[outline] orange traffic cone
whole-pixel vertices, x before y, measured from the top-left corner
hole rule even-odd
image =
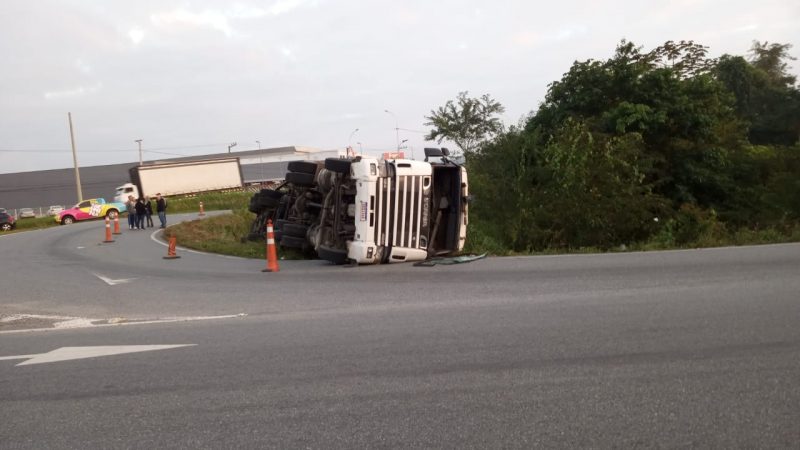
[[[169,241],[168,249],[168,253],[167,256],[164,256],[163,259],[177,259],[181,257],[176,254],[176,237],[174,236],[170,236]]]
[[[200,208],[199,216],[205,216],[204,207],[203,202],[199,202],[199,210]]]
[[[117,213],[114,218],[114,229],[113,234],[115,235],[119,235],[121,234],[119,222],[119,216]]]
[[[107,216],[105,219],[105,239],[102,243],[113,243],[114,241],[112,238],[111,231],[110,220]]]
[[[279,267],[277,259],[277,254],[274,236],[272,221],[268,219],[267,226],[267,244],[266,248],[267,258],[267,264],[266,268],[261,271],[263,272],[279,272]]]

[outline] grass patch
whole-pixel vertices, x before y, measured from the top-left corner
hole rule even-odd
[[[173,213],[199,212],[199,203],[203,202],[205,211],[216,210],[226,210],[247,209],[250,199],[254,194],[251,192],[214,192],[212,193],[204,193],[187,196],[183,196],[167,197],[168,206],[167,210],[168,214]],[[155,209],[155,201],[153,198],[153,205]]]
[[[45,216],[47,217],[28,218],[18,219],[16,222],[16,226],[15,231],[26,231],[30,230],[37,229],[47,228],[60,225],[55,221],[54,216]]]
[[[245,209],[235,209],[232,214],[217,215],[178,224],[165,229],[165,237],[175,236],[177,241],[178,245],[196,250],[239,257],[259,259],[265,259],[266,251],[266,240],[255,242],[245,239],[256,216]],[[311,255],[290,249],[282,249],[278,246],[278,258],[287,260],[300,259],[310,259]]]
[[[165,234],[167,238],[174,236],[180,246],[202,251],[249,258],[264,258],[265,252],[265,243],[248,241],[245,239],[255,215],[244,209],[236,209],[232,214],[216,215],[203,219],[199,219],[180,223],[165,230]]]

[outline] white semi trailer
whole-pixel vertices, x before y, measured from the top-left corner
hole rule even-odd
[[[243,180],[238,157],[180,162],[148,164],[136,166],[130,169],[130,182],[116,188],[115,201],[125,202],[131,194],[135,199],[141,196],[152,197],[159,193],[163,196],[171,196],[185,194],[242,188]]]

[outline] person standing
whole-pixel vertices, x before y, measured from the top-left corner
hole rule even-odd
[[[135,207],[136,203],[133,196],[129,194],[128,198],[128,202],[125,203],[128,214],[128,222],[130,230],[134,229],[136,222],[136,212]]]
[[[152,227],[154,226],[152,218],[153,209],[152,207],[152,203],[149,197],[145,197],[145,205],[146,223],[147,227]]]
[[[146,213],[146,209],[144,199],[145,198],[139,197],[136,202],[135,206],[136,212],[136,229],[144,229],[144,225]]]
[[[166,215],[167,203],[166,198],[163,198],[160,193],[156,193],[156,210],[161,224],[159,228],[166,228]]]

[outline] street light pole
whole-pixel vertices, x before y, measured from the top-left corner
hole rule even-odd
[[[232,142],[232,143],[228,145],[228,153],[231,153],[231,148],[237,145],[237,143],[236,142]]]
[[[259,166],[260,170],[261,178],[259,181],[259,185],[260,184],[264,182],[264,176],[263,157],[263,153],[259,153]],[[254,141],[257,143],[258,149],[260,152],[261,148],[261,144],[259,140]]]
[[[348,140],[348,145],[351,146],[352,142],[352,137],[353,137],[355,133],[359,131],[359,128],[355,128],[351,133]]]
[[[143,163],[142,150],[142,139],[135,140],[136,143],[138,143],[139,157],[139,163],[140,167]]]
[[[68,112],[68,117],[73,158],[74,167],[76,182],[77,193],[79,202],[83,201],[81,184],[78,164],[77,159],[76,149],[74,135],[74,131],[71,116],[71,112]]]
[[[393,116],[395,120],[395,122],[396,128],[395,126],[396,133],[397,151],[401,150],[400,149],[399,131],[399,127],[396,115],[387,109],[386,108],[385,112]]]

